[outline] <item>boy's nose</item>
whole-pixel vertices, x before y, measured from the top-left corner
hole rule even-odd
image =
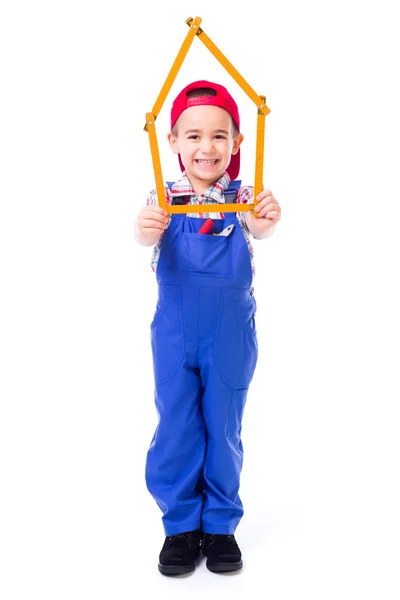
[[[201,145],[201,151],[206,154],[207,154],[213,151],[213,141],[211,140],[203,139]]]

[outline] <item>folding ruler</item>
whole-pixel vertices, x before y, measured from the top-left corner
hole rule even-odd
[[[258,95],[199,26],[202,20],[199,16],[194,19],[190,17],[186,21],[189,31],[180,49],[151,112],[146,113],[146,123],[144,130],[148,131],[159,205],[169,213],[181,213],[198,212],[198,205],[173,206],[167,205],[155,126],[155,121],[160,111],[187,54],[194,37],[198,37],[256,105],[258,110],[257,116],[256,153],[254,189],[254,204],[241,204],[240,211],[254,210],[257,203],[256,198],[262,187],[265,129],[265,116],[271,112],[266,103],[266,97]],[[238,212],[237,204],[227,203],[224,207],[224,212]],[[220,212],[220,206],[209,204],[206,212]],[[253,216],[258,217],[256,211]]]

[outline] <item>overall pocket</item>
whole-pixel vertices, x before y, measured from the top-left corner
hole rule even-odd
[[[184,272],[231,279],[233,275],[233,267],[232,240],[231,236],[217,236],[205,234],[182,232],[180,241],[179,258],[181,266]]]
[[[232,394],[229,413],[229,418],[226,430],[227,436],[231,441],[234,446],[239,452],[243,451],[241,447],[242,420],[248,392],[248,388],[233,391]]]
[[[184,340],[182,314],[181,303],[174,300],[162,298],[158,300],[154,318],[150,326],[153,361],[154,377],[156,384],[162,384],[167,382],[175,375],[183,361],[184,355]]]
[[[249,386],[253,377],[258,357],[258,345],[255,324],[255,301],[251,300],[245,303],[239,303],[222,300],[219,312],[216,334],[214,342],[214,360],[220,376],[227,386],[234,390],[245,389]]]

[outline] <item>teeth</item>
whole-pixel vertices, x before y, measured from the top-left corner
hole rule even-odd
[[[212,160],[205,160],[197,159],[198,164],[211,165],[216,163],[216,159]]]

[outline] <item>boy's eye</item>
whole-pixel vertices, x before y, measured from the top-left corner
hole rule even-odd
[[[224,135],[218,134],[215,136],[217,139],[226,139]]]
[[[199,136],[194,134],[192,135],[190,135],[188,139],[199,139]]]

